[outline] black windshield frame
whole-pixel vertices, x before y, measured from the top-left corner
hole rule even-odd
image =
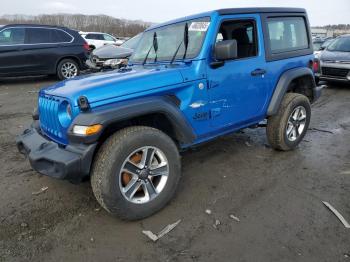
[[[157,33],[159,49],[157,53],[157,62],[170,62],[171,61],[176,50],[183,39],[185,27],[187,23],[189,27],[193,24],[203,23],[206,27],[201,31],[194,29],[190,30],[189,43],[189,47],[187,51],[186,60],[189,60],[197,58],[203,47],[211,21],[211,17],[205,17],[198,18],[167,25],[144,32],[139,44],[130,60],[130,64],[142,64],[147,52],[145,52],[151,45],[151,40],[155,32]],[[183,60],[185,49],[183,45],[177,55],[175,61]],[[147,60],[147,63],[153,63],[155,56],[154,50],[152,50]]]

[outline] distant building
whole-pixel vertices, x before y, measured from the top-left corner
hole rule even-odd
[[[334,30],[330,29],[320,28],[311,28],[311,32],[313,37],[327,38],[328,37],[333,37],[335,36],[334,32],[335,34]]]
[[[317,28],[311,28],[312,37],[314,38],[315,37],[324,38],[331,37],[335,37],[346,34],[350,34],[350,29],[335,29]]]
[[[349,29],[345,30],[347,29],[338,29],[334,30],[334,35],[337,36],[346,34],[350,34],[350,30]]]

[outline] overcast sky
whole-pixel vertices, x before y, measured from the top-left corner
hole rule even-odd
[[[312,25],[341,24],[350,24],[350,0],[331,0],[327,1],[321,0],[13,0],[7,1],[3,0],[1,4],[0,15],[9,14],[21,14],[32,15],[52,13],[71,13],[94,14],[105,14],[119,18],[123,18],[153,22],[163,22],[175,18],[209,10],[230,7],[286,6],[289,7],[302,7],[307,9],[310,19]]]

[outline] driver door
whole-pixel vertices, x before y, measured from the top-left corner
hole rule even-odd
[[[224,129],[237,129],[257,120],[263,117],[264,113],[264,109],[268,98],[268,83],[265,77],[266,71],[266,63],[263,48],[263,39],[260,20],[260,17],[256,15],[242,15],[238,16],[224,16],[217,31],[216,39],[213,39],[214,44],[219,41],[236,39],[237,43],[237,58],[232,60],[225,61],[224,65],[218,68],[208,67],[208,75],[210,87],[208,91],[211,107],[212,126],[214,130],[226,131]]]

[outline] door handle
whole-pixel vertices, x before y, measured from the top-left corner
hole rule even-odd
[[[252,77],[253,76],[257,76],[264,75],[266,74],[266,70],[262,69],[257,69],[251,72]]]

